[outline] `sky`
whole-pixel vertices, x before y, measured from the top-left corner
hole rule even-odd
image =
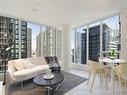
[[[27,27],[32,29],[32,50],[36,50],[36,36],[42,31],[44,31],[45,28],[46,27],[38,24],[31,23],[27,23]],[[42,27],[42,30],[41,29]]]
[[[28,23],[27,26],[32,29],[32,50],[36,50],[36,36],[39,34],[40,30],[40,25],[36,24]]]

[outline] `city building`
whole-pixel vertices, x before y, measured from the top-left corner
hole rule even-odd
[[[98,60],[98,59],[100,51],[100,25],[98,25],[96,26],[90,27],[89,30],[89,60],[99,61]]]
[[[15,28],[14,39],[13,37],[14,41],[14,44],[12,44],[11,53],[10,59],[26,58],[27,58],[27,22],[19,20],[18,19],[16,25],[15,23],[15,27],[14,30]]]
[[[38,58],[39,54],[39,48],[40,50],[39,45],[39,35],[37,35],[36,38],[36,55]]]
[[[76,62],[74,60],[74,49],[71,49],[71,51],[72,63]]]
[[[61,41],[62,35],[62,31],[55,28],[47,27],[46,26],[46,30],[39,33],[36,38],[36,45],[37,43],[36,48],[37,56],[58,56],[59,60],[60,59],[62,58],[61,51],[62,53],[62,47],[61,43],[62,39]]]
[[[31,52],[30,47],[31,49],[31,45],[28,46],[28,47],[30,51],[27,52],[27,41],[29,38],[27,40],[27,23],[26,21],[22,21],[17,19],[5,17],[4,16],[0,16],[0,51],[1,53],[0,58],[2,59],[4,55],[2,55],[6,47],[11,47],[8,57],[9,57],[9,59],[27,58],[27,53],[30,54],[29,52]],[[30,41],[29,39],[28,44]],[[30,34],[29,37],[31,37]],[[28,32],[29,34],[29,31]]]
[[[39,32],[39,33],[36,37],[36,56],[39,57],[43,55],[44,49],[43,50],[44,46],[45,37],[43,36],[45,36],[44,33],[46,32],[42,31],[44,32]]]
[[[9,47],[12,43],[13,42],[11,42],[13,38],[14,28],[13,28],[15,25],[15,21],[17,20],[6,17],[0,16],[0,59],[4,59],[6,57],[5,52],[5,48]]]
[[[100,25],[98,25],[96,26],[90,27],[89,30],[89,60],[99,61],[98,60],[99,55],[100,57]],[[103,29],[103,51],[107,52],[112,49],[118,50],[119,40],[119,32],[117,31],[115,32],[109,27],[105,24],[102,25]],[[81,37],[77,38],[80,40],[81,40],[81,46],[78,47],[81,47],[81,57],[78,58],[81,58],[81,64],[86,64],[87,52],[86,45],[87,47],[87,40],[86,42],[87,36],[86,29],[83,29],[84,33],[81,33]],[[80,50],[75,50],[78,51]],[[79,53],[78,55],[80,55]]]
[[[80,31],[77,31],[76,34],[76,39],[75,39],[77,42],[75,48],[75,57],[74,60],[75,58],[75,63],[81,63],[81,35]]]
[[[31,28],[27,28],[27,57],[31,57],[32,55],[32,47],[31,49],[32,43],[32,29]]]
[[[119,45],[120,47],[120,34],[119,30],[113,30],[105,24],[103,24],[103,51],[111,51],[109,50],[113,49],[117,51],[121,50],[120,49]]]
[[[86,40],[87,34],[85,31],[85,33],[81,33],[81,64],[86,64],[87,52],[87,46],[86,48],[87,44],[86,42],[88,42]]]

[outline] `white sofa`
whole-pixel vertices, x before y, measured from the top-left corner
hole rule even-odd
[[[49,69],[49,65],[48,65],[43,57],[37,57],[35,58],[30,58],[20,59],[12,60],[8,62],[8,68],[7,73],[9,84],[14,82],[18,82],[22,81],[27,80],[36,76],[42,73],[45,73],[45,70],[48,69]]]

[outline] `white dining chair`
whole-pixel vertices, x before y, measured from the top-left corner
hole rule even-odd
[[[92,92],[92,90],[94,83],[96,75],[99,74],[100,76],[100,82],[102,82],[102,76],[100,75],[104,75],[106,83],[106,89],[108,89],[107,84],[106,72],[106,68],[105,65],[99,64],[99,62],[94,61],[90,60],[88,61],[89,67],[89,75],[87,83],[88,86],[90,79],[91,75],[93,75],[93,77],[92,84],[90,88],[90,92]]]
[[[124,92],[122,88],[122,84],[123,82],[126,86],[125,87],[127,86],[127,62],[125,63],[121,63],[117,66],[114,68],[115,74],[118,76],[119,80],[120,91],[120,95],[124,95]],[[126,95],[126,94],[125,93],[125,95]]]

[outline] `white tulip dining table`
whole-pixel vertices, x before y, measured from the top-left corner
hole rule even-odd
[[[117,63],[121,64],[126,62],[126,60],[120,59],[116,59],[104,58],[100,58],[99,61],[100,63],[104,63],[102,62],[109,64],[109,65],[111,68],[111,88],[114,95],[114,86],[113,88],[114,84],[114,67],[116,63]]]

